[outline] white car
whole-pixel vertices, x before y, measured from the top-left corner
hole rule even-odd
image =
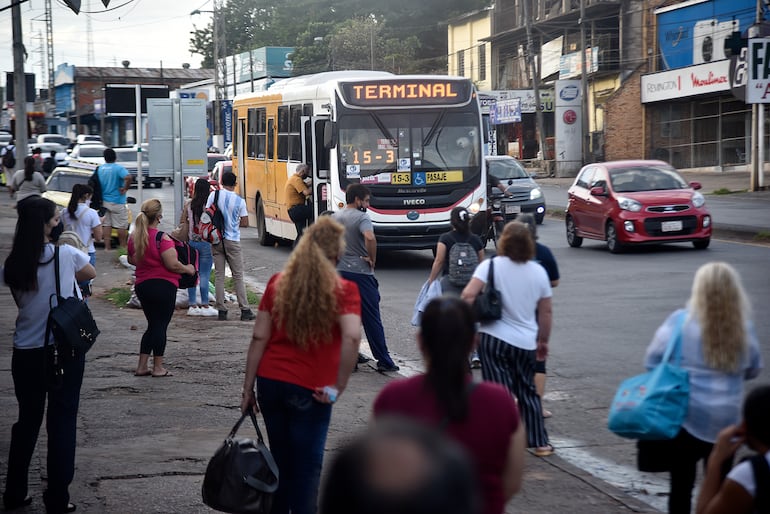
[[[103,141],[100,135],[95,135],[81,134],[77,135],[75,143],[77,144],[86,143],[96,143],[103,144]]]
[[[103,154],[105,149],[108,148],[105,145],[97,143],[80,143],[75,145],[69,154],[68,161],[79,160],[98,164],[102,164],[105,162]]]

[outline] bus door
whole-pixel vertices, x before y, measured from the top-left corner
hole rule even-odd
[[[237,122],[236,130],[238,131],[236,139],[234,143],[233,154],[231,158],[236,161],[238,172],[237,182],[240,190],[240,195],[244,198],[246,198],[246,171],[245,150],[244,142],[247,134],[246,119],[238,119],[236,110],[234,117]]]
[[[329,149],[324,147],[324,133],[325,127],[329,122],[329,116],[303,116],[301,125],[302,153],[303,162],[311,166],[313,182],[313,195],[315,206],[315,217],[325,211],[333,209],[330,203],[332,197],[329,193],[330,171]]]

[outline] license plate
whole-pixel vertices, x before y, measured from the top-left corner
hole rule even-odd
[[[521,206],[515,205],[505,205],[504,208],[505,210],[505,214],[517,214],[521,213]]]
[[[661,222],[661,232],[670,232],[681,231],[683,227],[681,219],[674,221],[667,221]]]
[[[436,183],[463,182],[463,171],[446,171],[444,172],[426,172],[426,183],[431,184]]]

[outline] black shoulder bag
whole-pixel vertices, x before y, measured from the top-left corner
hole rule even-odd
[[[47,324],[46,343],[48,339],[48,333],[53,334],[57,353],[69,351],[85,354],[92,346],[100,332],[88,306],[83,300],[78,297],[75,284],[73,282],[73,296],[66,298],[61,297],[59,262],[59,246],[54,249],[54,262],[56,285],[56,293],[51,295],[49,299],[50,310]],[[54,297],[56,301],[54,306]]]
[[[237,422],[223,443],[210,460],[206,470],[202,487],[203,502],[213,509],[225,512],[236,513],[266,514],[270,512],[273,496],[278,487],[279,479],[279,470],[271,453],[265,444],[253,410],[249,409]],[[235,435],[246,416],[250,416],[257,434],[257,441],[250,439],[236,439]]]
[[[501,319],[502,315],[502,300],[500,292],[494,286],[494,259],[491,259],[486,283],[481,293],[475,299],[473,305],[473,309],[479,321],[492,321]]]

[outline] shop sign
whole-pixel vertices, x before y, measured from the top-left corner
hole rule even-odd
[[[647,103],[668,100],[703,94],[730,90],[729,72],[730,68],[730,61],[725,59],[719,61],[642,76],[641,81],[641,103]]]
[[[521,122],[521,102],[519,98],[512,98],[514,99],[503,100],[499,100],[495,103],[494,108],[490,110],[490,122],[494,125],[496,125]]]

